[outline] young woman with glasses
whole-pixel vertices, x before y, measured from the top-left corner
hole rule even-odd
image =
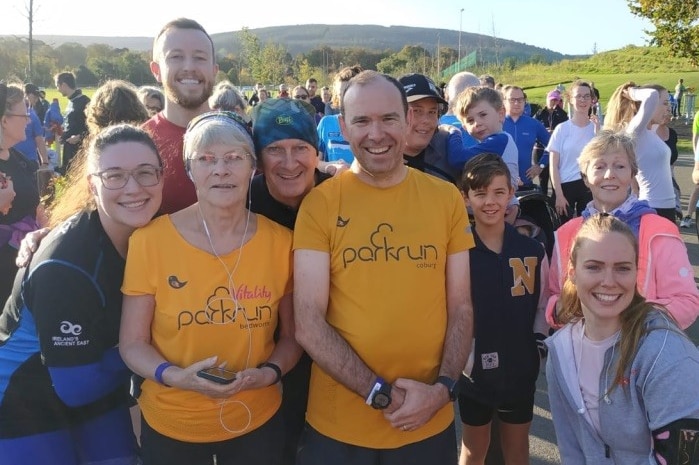
[[[70,465],[85,463],[137,464],[137,446],[129,413],[130,372],[117,351],[122,301],[121,289],[129,238],[135,229],[147,224],[159,209],[162,195],[162,162],[151,136],[141,129],[130,125],[118,125],[106,128],[92,137],[85,153],[71,165],[75,182],[68,186],[50,212],[52,231],[43,241],[28,266],[18,273],[12,294],[0,318],[0,381],[0,419],[0,456],[9,463],[24,465],[43,463]]]
[[[592,88],[589,83],[578,80],[573,83],[570,88],[570,99],[572,109],[570,119],[558,125],[554,130],[546,150],[550,153],[549,169],[555,207],[564,222],[575,216],[579,216],[592,198],[590,191],[582,179],[577,162],[584,146],[592,139],[599,129],[599,121],[596,115],[589,115],[589,110],[592,103]]]

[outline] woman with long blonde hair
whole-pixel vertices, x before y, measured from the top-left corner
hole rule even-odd
[[[675,206],[675,195],[672,181],[671,160],[671,150],[655,131],[655,126],[662,123],[669,112],[669,93],[664,87],[653,84],[638,87],[632,80],[617,88],[610,99],[605,120],[605,128],[617,131],[623,130],[634,139],[638,170],[634,189],[640,200],[647,200],[650,206],[656,210],[658,214],[675,223],[676,219]]]
[[[18,465],[46,463],[65,465],[93,463],[137,464],[137,446],[129,413],[129,383],[131,373],[119,355],[118,342],[122,300],[121,287],[129,238],[135,229],[148,224],[159,208],[162,196],[162,162],[152,138],[142,129],[127,124],[106,128],[94,136],[79,163],[71,164],[71,170],[80,170],[74,177],[75,181],[59,199],[50,216],[54,229],[43,241],[28,266],[18,274],[12,294],[0,317],[0,381],[0,432],[0,456],[4,462]]]
[[[635,235],[622,221],[609,214],[596,214],[583,224],[572,246],[568,278],[563,291],[561,319],[566,325],[547,340],[549,355],[546,372],[551,409],[562,463],[601,464],[661,463],[671,465],[683,463],[699,463],[696,446],[699,440],[699,351],[664,310],[642,297],[636,289],[638,245]]]

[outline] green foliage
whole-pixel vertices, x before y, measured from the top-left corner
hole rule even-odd
[[[699,1],[695,0],[627,0],[633,14],[650,20],[655,30],[645,31],[652,37],[651,44],[667,48],[673,56],[687,58],[694,64],[699,64],[699,25],[695,24],[699,16]]]

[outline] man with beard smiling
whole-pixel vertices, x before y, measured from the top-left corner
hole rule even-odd
[[[218,66],[215,61],[214,45],[210,36],[198,22],[185,18],[179,18],[167,23],[156,36],[153,47],[153,60],[150,65],[151,71],[158,82],[162,83],[165,92],[165,104],[163,109],[144,124],[144,128],[152,134],[164,163],[164,179],[163,198],[160,212],[164,214],[178,211],[194,203],[196,199],[193,183],[188,179],[182,162],[183,142],[186,126],[192,118],[209,110],[208,99],[211,95]]]
[[[447,152],[452,151],[461,151],[463,148],[462,133],[452,125],[439,125],[440,104],[447,105],[447,101],[443,99],[433,81],[424,75],[418,74],[407,74],[398,79],[405,91],[412,117],[407,133],[404,154],[405,163],[411,167],[438,177],[456,185],[461,176],[461,171],[450,166],[447,160]]]

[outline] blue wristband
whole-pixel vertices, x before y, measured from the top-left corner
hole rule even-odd
[[[155,380],[159,383],[167,387],[171,387],[168,385],[164,382],[162,377],[164,370],[173,365],[172,363],[166,361],[162,363],[156,368],[154,376]]]

